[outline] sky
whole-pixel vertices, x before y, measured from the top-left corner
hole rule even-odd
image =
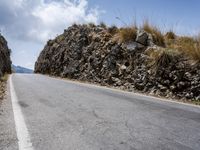
[[[75,23],[79,24],[93,22],[97,24],[101,22],[104,22],[109,25],[126,26],[130,25],[136,22],[140,26],[144,20],[148,19],[150,23],[154,24],[164,31],[171,30],[175,31],[178,35],[196,35],[200,33],[200,0],[0,0],[0,33],[7,39],[9,48],[12,50],[12,60],[13,64],[33,69],[34,68],[34,64],[41,51],[44,47],[47,41],[62,33],[64,29]]]

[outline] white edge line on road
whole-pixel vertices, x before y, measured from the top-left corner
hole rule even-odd
[[[9,79],[10,87],[10,91],[12,104],[14,116],[15,125],[18,141],[19,150],[34,150],[34,149],[31,142],[29,133],[24,119],[23,114],[21,110],[21,108],[18,102],[18,101],[13,85],[12,79],[12,75],[11,74]]]
[[[73,83],[74,84],[86,86],[91,87],[91,86],[97,88],[106,89],[117,92],[128,94],[135,96],[137,96],[145,98],[150,98],[156,100],[158,100],[162,102],[163,100],[163,102],[172,103],[179,104],[184,106],[188,106],[196,108],[200,108],[200,106],[198,105],[196,105],[188,103],[181,102],[174,100],[170,98],[169,99],[165,98],[159,97],[148,95],[142,94],[135,92],[130,92],[118,89],[117,89],[110,87],[103,86],[90,83],[86,83],[78,81],[72,80],[70,80],[66,78],[62,78],[58,77],[48,76],[50,78],[57,80],[61,80],[65,82]],[[47,75],[42,75],[45,76]]]

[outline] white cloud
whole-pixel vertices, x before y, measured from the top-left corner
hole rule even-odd
[[[38,42],[42,42],[43,43],[50,38],[52,38],[56,35],[61,33],[67,27],[74,23],[81,23],[92,22],[97,23],[100,13],[99,9],[95,8],[88,8],[88,0],[59,0],[61,1],[55,0],[11,0],[3,1],[5,0],[0,0],[0,17],[1,21],[0,23],[0,27],[3,28],[7,35],[14,38],[25,40],[34,40]]]
[[[74,23],[81,23],[92,22],[97,23],[98,19],[101,12],[98,8],[90,8],[88,4],[89,0],[0,0],[0,29],[1,31],[8,41],[8,45],[12,50],[12,60],[14,64],[24,66],[33,69],[34,63],[36,60],[45,43],[48,39],[53,38],[57,35],[61,33],[69,26]]]
[[[57,33],[59,33],[65,28],[74,23],[77,23],[92,22],[96,23],[99,15],[99,10],[95,9],[88,10],[88,2],[85,0],[81,0],[72,2],[68,0],[63,1],[65,2],[58,2],[54,1],[49,3],[45,3],[43,2],[32,10],[32,15],[36,18],[37,22],[36,23],[40,25],[38,26],[37,26],[28,33],[32,38],[35,34],[36,39],[44,41],[53,36]]]

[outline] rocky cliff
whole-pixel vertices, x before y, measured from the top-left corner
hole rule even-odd
[[[7,76],[2,76],[6,73],[11,73],[11,65],[10,54],[11,52],[7,45],[7,43],[4,37],[0,34],[0,102],[1,104],[1,100],[4,98],[6,87]]]
[[[11,63],[10,56],[11,50],[8,48],[7,43],[7,42],[4,37],[0,34],[0,78],[3,74],[7,73],[11,73]]]
[[[181,53],[174,50],[166,49],[163,43],[163,47],[157,46],[153,35],[142,30],[137,30],[137,35],[127,42],[120,42],[119,40],[115,40],[115,34],[113,34],[113,29],[104,26],[86,25],[73,25],[66,30],[60,35],[53,40],[49,40],[40,54],[36,63],[35,64],[35,73],[49,74],[54,76],[58,76],[90,82],[108,86],[112,86],[131,91],[136,90],[147,93],[168,97],[194,100],[199,101],[200,99],[200,66],[198,62],[193,63]]]

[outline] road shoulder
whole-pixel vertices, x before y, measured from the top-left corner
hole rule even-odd
[[[157,103],[161,103],[169,105],[173,104],[175,106],[182,108],[187,108],[191,109],[192,108],[198,112],[200,112],[200,105],[195,105],[197,104],[186,102],[188,101],[183,101],[176,99],[169,98],[163,97],[159,97],[155,95],[151,95],[146,93],[142,93],[138,91],[132,91],[132,92],[125,90],[120,89],[120,88],[109,86],[103,86],[98,84],[87,82],[76,80],[65,78],[58,77],[47,75],[37,74],[40,75],[45,76],[55,80],[58,80],[63,81],[67,83],[70,83],[87,87],[91,87],[100,89],[110,91],[117,92],[119,94],[127,94],[131,96],[138,97],[140,99],[150,101]]]
[[[15,128],[14,118],[13,113],[11,100],[10,96],[9,83],[11,81],[7,81],[7,85],[6,89],[7,89],[3,100],[1,101],[0,106],[0,150],[16,150],[18,149],[17,138]]]

